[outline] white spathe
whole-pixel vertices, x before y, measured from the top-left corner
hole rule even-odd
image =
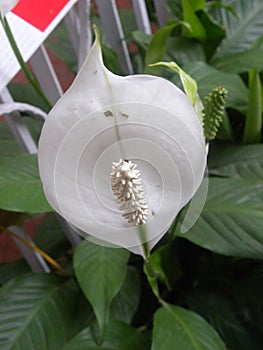
[[[0,13],[3,18],[9,11],[10,11],[15,7],[19,0],[0,0]]]
[[[83,235],[88,235],[100,241],[126,248],[143,256],[142,241],[148,241],[149,250],[161,239],[180,210],[192,197],[201,183],[206,165],[206,152],[202,126],[190,102],[183,92],[167,80],[149,75],[118,76],[109,71],[103,63],[98,35],[84,64],[71,87],[51,110],[43,127],[39,143],[39,168],[45,194],[50,205]],[[126,159],[136,163],[142,174],[142,180],[149,207],[149,218],[146,224],[137,226],[126,222],[112,192],[110,175],[112,162],[117,162],[121,159]]]

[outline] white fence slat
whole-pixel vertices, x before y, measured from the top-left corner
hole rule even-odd
[[[32,68],[41,88],[53,106],[59,98],[63,95],[63,91],[49,57],[45,48],[42,44],[39,48],[30,59],[30,61]]]
[[[137,24],[138,25],[138,29],[147,34],[151,34],[152,33],[150,23],[146,5],[144,0],[132,0],[133,7]]]
[[[18,112],[16,112],[9,115],[4,115],[4,118],[8,125],[15,138],[18,142],[22,150],[28,153],[33,154],[37,153],[37,148],[33,139],[27,128],[20,115]],[[0,95],[0,102],[4,102],[9,103],[13,102],[13,100],[9,92],[5,87],[1,92]]]
[[[78,5],[79,22],[80,26],[79,42],[78,55],[78,70],[80,69],[83,63],[87,56],[89,51],[92,44],[91,20],[90,17],[90,0],[79,0]]]
[[[127,44],[124,38],[122,27],[117,8],[116,4],[114,0],[96,0],[96,2],[99,12],[107,41],[111,47],[117,54],[119,59],[120,65],[122,69],[125,74],[133,74],[133,69],[131,61],[128,50]]]
[[[154,0],[154,3],[157,16],[159,26],[162,27],[167,25],[168,17],[169,19],[169,14],[167,8],[167,1],[165,0]]]
[[[76,10],[73,8],[72,8],[65,17],[64,20],[64,22],[67,28],[73,47],[76,54],[77,55],[78,55],[79,47],[79,42],[80,26],[79,19],[77,15]]]

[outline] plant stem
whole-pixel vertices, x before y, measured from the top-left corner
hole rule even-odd
[[[14,53],[26,77],[30,83],[31,83],[35,90],[45,103],[50,110],[52,107],[52,105],[48,99],[43,92],[38,82],[33,74],[28,67],[23,58],[17,45],[7,20],[6,17],[2,18],[1,16],[1,21],[4,29]]]
[[[61,273],[66,276],[67,274],[65,271],[56,261],[43,251],[32,243],[25,239],[9,229],[4,227],[0,225],[0,228],[1,230],[6,232],[17,239],[21,241],[28,247],[38,253],[51,265],[57,270]]]

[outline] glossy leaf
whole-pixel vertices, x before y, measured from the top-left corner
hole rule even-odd
[[[249,72],[249,94],[248,109],[245,122],[244,134],[243,135],[243,140],[242,140],[244,144],[249,144],[260,143],[261,139],[262,125],[262,90],[260,78],[256,68],[255,68]]]
[[[38,172],[37,159],[36,155],[30,155],[25,154],[15,157],[0,157],[0,190],[1,194],[0,201],[0,208],[6,210],[24,212],[38,213],[52,210],[48,204],[44,196],[41,183]]]
[[[131,323],[133,317],[138,307],[140,300],[140,294],[141,290],[140,285],[140,278],[138,271],[132,267],[128,267],[126,277],[122,286],[120,290],[113,300],[111,305],[110,312],[110,319],[115,320],[122,321],[127,323]]]
[[[50,213],[45,216],[44,220],[36,227],[34,237],[34,241],[37,246],[52,256],[56,256],[62,252],[67,251],[70,247],[69,243],[61,225],[58,222],[56,217],[54,213]]]
[[[29,266],[24,259],[18,259],[11,262],[5,263],[1,263],[0,266],[0,285],[4,284],[11,279],[20,275],[30,272],[30,270]]]
[[[92,306],[98,322],[102,336],[108,322],[110,306],[113,299],[116,296],[124,282],[127,268],[126,263],[129,257],[128,251],[122,249],[110,248],[95,244],[88,241],[83,241],[77,248],[74,254],[74,268],[80,287]]]
[[[16,278],[8,282],[0,291],[0,346],[1,350],[14,349],[37,349],[41,350],[60,349],[72,337],[78,332],[75,310],[76,302],[79,296],[79,292],[74,282],[46,274],[28,274]]]
[[[162,246],[154,252],[151,256],[151,262],[155,272],[156,272],[160,281],[165,284],[168,289],[171,289],[174,285],[175,281],[179,278],[182,273],[179,266],[178,259],[176,256],[175,250],[173,248],[170,244],[167,244]]]
[[[183,35],[187,37],[199,39],[199,40],[204,41],[206,38],[206,32],[201,22],[195,13],[196,10],[200,8],[192,5],[195,3],[189,0],[182,0],[183,14],[183,20],[188,23],[191,27],[191,29],[190,30],[185,28],[183,28]]]
[[[169,40],[167,51],[167,56],[170,57],[166,60],[177,62],[180,66],[184,66],[190,63],[198,61],[206,61],[206,58],[202,44],[193,39],[187,39],[180,37],[171,37]]]
[[[204,10],[199,10],[198,13],[198,17],[200,20],[206,32],[206,39],[204,47],[208,59],[210,58],[221,41],[225,36],[225,31],[224,29],[219,23],[215,22],[213,18]]]
[[[147,339],[144,335],[137,330],[130,326],[122,322],[115,321],[110,323],[106,331],[105,336],[104,342],[100,345],[95,343],[93,334],[90,328],[85,329],[81,332],[68,343],[63,349],[64,350],[104,350],[149,350],[149,345]]]
[[[224,72],[218,70],[212,67],[204,62],[194,62],[184,67],[184,70],[194,79],[195,79],[198,85],[198,91],[201,97],[205,98],[214,87],[218,86],[222,86],[229,91],[228,96],[226,103],[226,107],[230,107],[234,108],[238,110],[245,111],[247,108],[248,94],[248,90],[242,80],[238,75]]]
[[[17,142],[11,132],[6,122],[2,121],[0,123],[0,155],[3,156],[7,156],[16,155],[20,153],[21,153],[21,151]]]
[[[182,22],[178,21],[175,21],[175,23],[166,27],[164,27],[160,29],[156,32],[152,38],[146,51],[145,62],[145,73],[148,74],[161,75],[161,68],[157,66],[153,65],[154,66],[149,67],[149,65],[156,63],[162,60],[163,60],[167,48],[168,40],[168,39],[173,29],[177,26],[182,25],[186,26],[187,25]]]
[[[255,0],[251,1],[243,0],[235,1],[229,0],[225,0],[224,5],[231,6],[232,12],[227,11],[223,8],[216,11],[215,16],[216,20],[221,23],[226,30],[226,37],[218,47],[214,58],[223,57],[227,54],[233,54],[238,52],[242,52],[249,48],[262,34],[263,18],[263,4],[261,0]],[[237,13],[236,17],[232,14]]]
[[[198,245],[217,253],[233,256],[258,259],[263,259],[263,235],[262,237],[263,223],[262,203],[263,195],[263,184],[262,177],[260,180],[250,179],[226,179],[210,178],[208,196],[203,210],[201,215],[195,224],[188,232],[184,233],[177,232],[178,235],[191,241]]]
[[[218,332],[225,342],[228,348],[232,349],[245,350],[250,349],[257,350],[261,349],[257,339],[246,325],[242,324],[240,315],[242,311],[246,312],[247,310],[242,310],[242,305],[246,309],[246,305],[242,304],[241,308],[236,306],[236,301],[232,302],[228,299],[218,295],[206,292],[194,292],[187,295],[187,304],[195,311],[207,320]],[[239,290],[235,295],[238,300],[239,297]]]
[[[258,67],[257,68],[260,73],[263,69],[263,63],[262,59],[263,53],[263,49],[252,48],[248,50],[241,52],[236,53],[213,59],[210,63],[212,66],[220,70],[226,71],[232,73],[242,73],[247,72],[254,67]]]
[[[226,350],[225,346],[215,330],[202,318],[197,314],[191,311],[181,308],[181,307],[165,304],[165,307],[160,308],[155,314],[154,319],[153,338],[151,350],[183,350],[187,349],[200,350]]]
[[[210,174],[225,177],[229,177],[239,179],[252,179],[261,181],[263,177],[263,161],[262,157],[263,149],[263,145],[245,145],[241,146],[229,145],[216,146],[215,149],[211,148],[211,155],[209,163],[209,170]]]

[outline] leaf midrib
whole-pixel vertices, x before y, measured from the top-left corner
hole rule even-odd
[[[216,204],[216,207],[212,206],[205,206],[202,212],[217,212],[236,213],[245,214],[254,217],[263,218],[263,212],[259,210],[253,208],[249,209],[240,207],[237,203],[236,205],[230,207],[224,204],[224,203],[221,205]]]
[[[10,350],[14,349],[13,347],[22,335],[26,332],[27,328],[30,324],[37,314],[41,309],[45,303],[51,300],[53,295],[57,293],[57,292],[61,287],[61,285],[59,285],[54,288],[54,289],[52,288],[51,292],[45,295],[47,296],[44,299],[42,298],[40,303],[34,310],[29,316],[25,324],[23,321],[23,327],[20,327],[19,330],[21,330],[13,340],[12,338],[12,343],[10,349]]]
[[[215,55],[214,58],[222,57],[223,56],[229,51],[226,50],[230,48],[234,41],[238,41],[236,40],[234,40],[247,25],[249,21],[253,22],[252,21],[258,14],[260,12],[263,10],[263,3],[251,13],[251,16],[247,17],[247,19],[245,21],[243,20],[238,23],[242,23],[241,24],[231,37],[228,37],[224,43],[224,45],[218,54]]]
[[[203,350],[199,346],[197,342],[192,334],[190,329],[187,325],[180,317],[177,313],[172,311],[170,308],[170,306],[165,303],[163,303],[164,308],[171,314],[182,327],[189,338],[191,342],[196,350]]]

